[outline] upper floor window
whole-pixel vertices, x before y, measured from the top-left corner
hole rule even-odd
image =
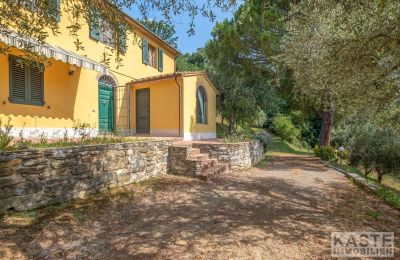
[[[199,124],[207,124],[207,115],[208,111],[207,104],[207,96],[204,87],[200,86],[197,88],[196,95],[196,122]]]
[[[10,80],[9,78],[10,85],[9,92],[10,90],[9,102],[14,103],[36,105],[40,106],[44,105],[44,68],[43,64],[38,64],[34,62],[30,62],[21,58],[13,56],[9,56],[9,70]]]
[[[153,66],[151,67],[157,68],[156,57],[155,47],[151,46],[153,45],[148,45],[148,65]]]
[[[33,12],[38,12],[42,6],[43,7],[47,10],[46,11],[47,15],[52,18],[57,22],[60,22],[60,0],[49,0],[43,1],[35,0],[31,0],[22,3],[24,6]]]
[[[121,53],[126,53],[126,30],[124,25],[119,26],[116,33],[110,24],[110,23],[105,20],[100,18],[97,12],[93,12],[90,23],[89,28],[90,26],[90,37],[103,43],[111,47],[115,47],[114,34],[117,38],[118,42],[117,42],[119,49]]]
[[[158,69],[161,73],[163,70],[163,55],[164,57],[163,51],[161,48],[157,48],[150,44],[146,38],[142,38],[142,60],[143,64],[149,65],[153,67]]]

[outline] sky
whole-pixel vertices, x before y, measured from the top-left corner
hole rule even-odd
[[[187,32],[189,28],[190,19],[188,15],[184,14],[180,16],[173,18],[172,22],[175,27],[176,33],[178,37],[178,49],[183,53],[190,53],[194,52],[199,48],[203,47],[208,40],[211,39],[211,33],[213,28],[216,23],[222,21],[226,18],[232,18],[232,11],[228,12],[224,12],[218,8],[212,9],[216,15],[216,19],[214,21],[210,21],[209,18],[203,17],[200,15],[195,18],[195,35],[189,36]],[[140,11],[133,9],[131,10],[125,10],[129,15],[136,19],[141,19]],[[163,19],[162,15],[161,15],[156,12],[151,12],[149,15],[149,19],[153,19],[158,20]],[[201,0],[198,2],[205,2],[205,0]]]

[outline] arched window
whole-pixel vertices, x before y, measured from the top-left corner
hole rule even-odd
[[[208,110],[207,105],[207,96],[204,87],[200,86],[197,88],[196,95],[196,122],[199,124],[207,124],[207,114]]]
[[[116,83],[114,79],[109,75],[103,75],[99,77],[98,82],[101,83],[109,85],[110,87],[113,86],[111,87],[116,87],[117,84]]]

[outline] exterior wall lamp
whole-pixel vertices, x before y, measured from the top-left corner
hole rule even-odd
[[[71,77],[77,69],[78,68],[74,65],[70,65],[69,68],[69,72],[68,73]]]

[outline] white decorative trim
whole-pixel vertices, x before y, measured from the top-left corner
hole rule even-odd
[[[39,138],[44,137],[51,139],[64,138],[65,134],[70,138],[74,137],[79,139],[79,135],[75,132],[73,128],[29,128],[15,127],[11,130],[10,135],[14,137],[21,137],[21,133],[23,138],[30,139],[35,139]],[[90,128],[86,128],[87,132],[93,137],[98,135],[99,131],[98,129]]]
[[[216,132],[201,132],[197,133],[188,132],[184,133],[184,141],[202,140],[209,139],[215,139],[216,137]]]

